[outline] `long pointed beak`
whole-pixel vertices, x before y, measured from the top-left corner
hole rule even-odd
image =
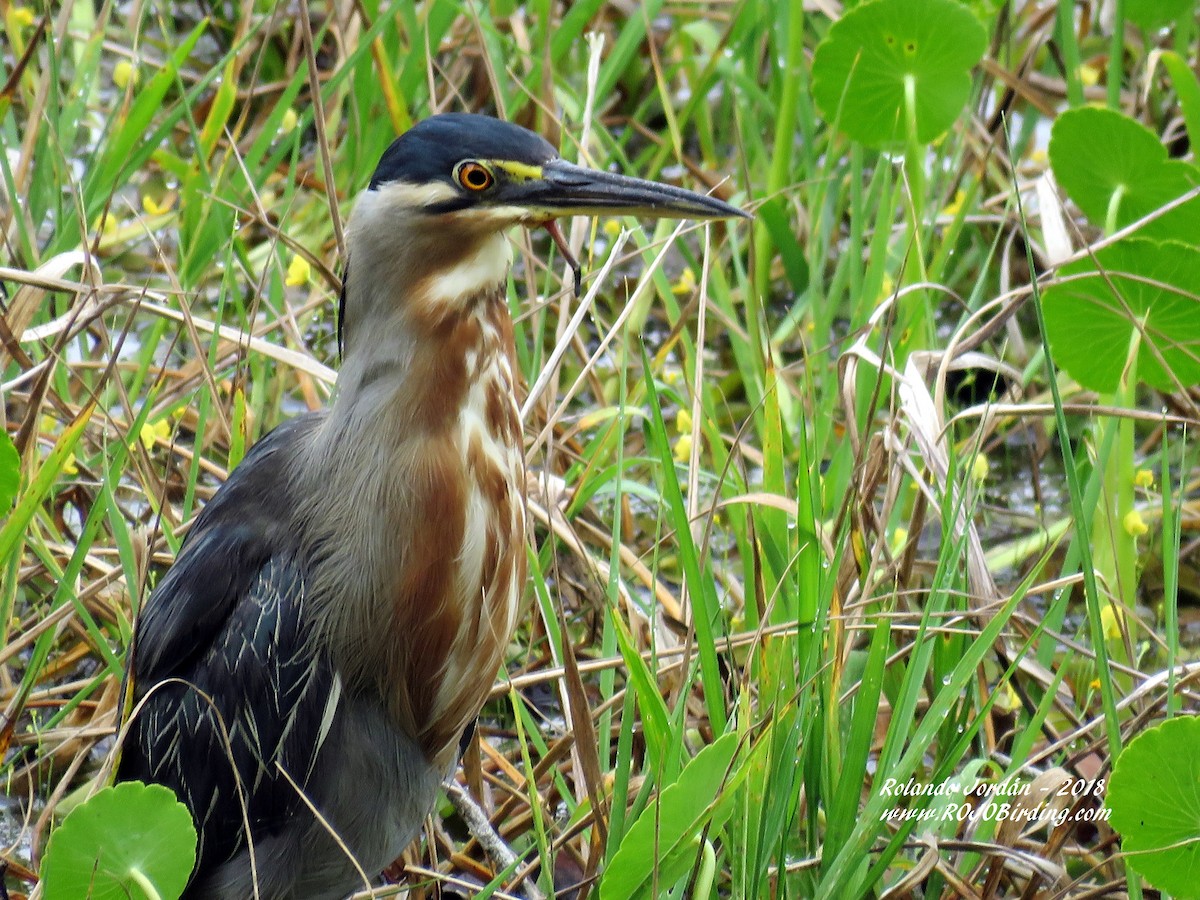
[[[583,167],[561,160],[554,160],[541,166],[541,177],[524,183],[517,188],[512,201],[539,213],[544,212],[552,216],[595,215],[626,215],[659,218],[715,219],[736,217],[750,218],[749,214],[718,199],[673,186]]]

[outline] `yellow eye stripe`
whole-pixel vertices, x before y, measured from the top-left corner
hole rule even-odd
[[[509,175],[512,180],[519,182],[539,180],[543,178],[542,167],[511,160],[495,160],[491,163]]]

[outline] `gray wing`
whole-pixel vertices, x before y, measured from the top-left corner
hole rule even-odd
[[[293,526],[287,472],[293,448],[318,422],[312,415],[283,424],[257,444],[197,519],[175,563],[152,594],[139,620],[133,652],[134,702],[145,702],[131,723],[118,768],[118,779],[161,783],[173,789],[191,811],[201,838],[196,878],[244,849],[246,821],[256,842],[300,825],[295,820],[303,805],[294,786],[278,771],[280,766],[303,788],[315,764],[334,682],[328,662],[312,649],[306,627],[304,568]]]

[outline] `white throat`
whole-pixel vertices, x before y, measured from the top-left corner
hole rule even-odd
[[[426,302],[433,304],[445,304],[457,307],[464,299],[476,297],[504,282],[513,260],[511,244],[504,233],[494,233],[484,240],[476,251],[450,267],[437,272],[431,276],[424,292]]]

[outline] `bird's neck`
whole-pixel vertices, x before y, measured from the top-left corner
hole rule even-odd
[[[524,472],[512,327],[506,304],[507,243],[503,247],[485,243],[466,253],[461,266],[426,271],[412,280],[412,269],[388,264],[373,271],[353,244],[347,288],[346,352],[336,399],[314,444],[308,480],[324,502],[312,504],[324,517],[341,516],[337,546],[319,546],[313,595],[336,655],[335,666],[351,685],[383,691],[391,711],[433,757],[452,747],[489,687],[514,624],[524,569]]]
[[[356,390],[356,379],[383,364],[407,358],[411,342],[437,338],[448,322],[476,312],[480,301],[504,285],[512,260],[511,247],[504,233],[467,222],[451,237],[446,223],[404,207],[403,185],[388,185],[360,194],[346,230],[348,257],[342,327],[344,342],[344,366],[339,378],[339,394],[344,397]]]
[[[513,255],[505,234],[495,232],[450,245],[421,219],[385,220],[390,209],[385,202],[380,212],[373,211],[376,191],[361,197],[347,232],[349,251],[343,326],[344,351],[337,392],[330,418],[334,424],[355,429],[368,425],[363,415],[379,416],[431,430],[456,414],[465,398],[469,364],[486,352],[511,353],[511,328],[505,301],[505,286]]]

